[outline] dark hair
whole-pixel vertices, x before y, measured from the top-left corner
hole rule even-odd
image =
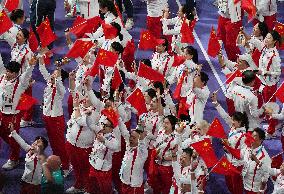
[[[93,91],[93,92],[97,98],[101,101],[102,101],[102,98],[101,93],[94,90]]]
[[[111,48],[112,47],[114,51],[119,52],[117,53],[122,54],[124,49],[122,45],[118,42],[114,42],[111,44]]]
[[[205,84],[203,85],[206,85],[209,79],[208,75],[204,72],[200,72],[200,77],[201,81]]]
[[[141,62],[150,67],[152,67],[151,60],[149,59],[142,59]]]
[[[254,72],[250,70],[247,70],[243,72],[242,75],[242,81],[244,84],[248,84],[254,81],[256,77],[256,76]]]
[[[162,83],[158,81],[156,81],[155,83],[154,81],[154,85],[153,83],[154,88],[158,89],[159,87],[160,91],[161,96],[164,92],[164,87]]]
[[[8,70],[11,72],[15,73],[19,73],[19,72],[21,68],[21,66],[18,62],[14,61],[11,61],[3,67],[7,68],[5,69]]]
[[[147,93],[150,97],[152,99],[157,97],[156,92],[153,88],[148,88],[150,89],[146,90]],[[162,97],[161,99],[161,103],[164,108],[166,106],[165,101]]]
[[[48,144],[48,142],[46,138],[42,136],[38,136],[35,138],[35,142],[37,140],[41,140],[43,143],[43,147],[44,145],[43,150],[45,150],[47,148]]]
[[[276,41],[275,45],[278,41],[279,45],[283,44],[282,43],[282,42],[280,34],[275,30],[273,30],[269,32],[272,36],[274,41]]]
[[[181,113],[179,117],[181,121],[184,121],[191,122],[191,119],[189,115],[182,114]]]
[[[117,29],[117,34],[121,42],[123,39],[123,35],[121,33],[121,27],[118,23],[114,22],[111,22],[110,24]]]
[[[258,25],[259,31],[260,29],[261,34],[263,37],[264,39],[268,33],[268,28],[265,22],[259,22]]]
[[[186,4],[182,6],[182,11],[185,15],[188,20],[192,21],[194,20],[194,16],[193,12],[195,8],[196,7],[189,4]]]
[[[198,62],[198,54],[197,49],[196,49],[192,46],[188,46],[186,47],[185,48],[185,49],[188,54],[193,56],[192,59],[193,62],[197,64]]]
[[[162,44],[165,48],[166,46],[165,50],[168,51],[169,47],[169,43],[166,37],[165,36],[161,36],[163,37],[159,38],[164,40],[164,43]]]
[[[69,78],[69,73],[66,71],[62,69],[61,70],[61,75],[62,81],[63,83],[65,79]]]
[[[23,28],[19,30],[23,33],[24,37],[26,40],[25,42],[27,42],[29,38],[29,34],[30,34],[28,30],[24,28]]]
[[[235,112],[234,114],[233,112],[232,119],[237,121],[241,123],[241,127],[245,127],[247,131],[249,127],[249,123],[247,115],[244,111],[243,113],[241,112]]]
[[[193,149],[192,149],[188,147],[183,149],[182,148],[183,152],[184,152],[190,156],[190,158],[193,154]]]
[[[168,119],[170,122],[172,126],[172,131],[176,130],[175,129],[175,125],[176,125],[178,120],[177,119],[174,115],[168,115],[163,119]]]
[[[24,17],[24,11],[21,9],[16,9],[12,11],[10,15],[10,18],[14,23],[18,20],[16,19],[20,19]]]
[[[259,135],[260,140],[263,140],[261,141],[265,140],[266,135],[265,134],[264,130],[263,130],[260,128],[256,128],[252,131],[255,132]]]
[[[115,15],[117,18],[118,14],[115,7],[114,2],[109,0],[99,0],[99,7],[102,8],[107,8],[109,12],[110,11],[113,15]]]

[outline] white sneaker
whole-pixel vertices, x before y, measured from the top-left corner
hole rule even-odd
[[[21,129],[22,128],[28,127],[33,125],[33,121],[29,121],[21,120],[20,125]]]
[[[133,29],[131,28],[135,25],[134,24],[133,18],[128,18],[126,21],[125,27],[127,31],[128,30]]]
[[[73,186],[71,187],[65,191],[66,193],[71,194],[78,193],[82,193],[86,191],[83,189],[78,189]]]
[[[19,161],[13,161],[9,159],[2,167],[2,169],[7,170],[11,170],[17,167],[19,163]]]

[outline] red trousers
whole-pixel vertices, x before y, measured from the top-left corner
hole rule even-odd
[[[132,187],[128,185],[122,183],[122,192],[120,193],[125,194],[144,194],[144,184],[143,184],[139,187]]]
[[[273,29],[275,25],[276,18],[276,14],[273,15],[269,16],[264,16],[264,22],[267,26],[268,27],[268,31],[274,30]],[[254,19],[253,21],[253,25],[256,25],[259,21],[260,20]]]
[[[148,30],[155,36],[157,37],[155,38],[160,38],[162,34],[162,24],[160,20],[161,20],[161,17],[153,17],[147,16],[146,23],[147,30]]]
[[[65,145],[65,135],[64,137],[65,129],[65,121],[64,116],[52,117],[43,115],[43,119],[45,123],[46,128],[48,137],[49,139],[50,145],[52,149],[53,153],[61,158],[62,166],[63,170],[67,170],[69,167],[69,160],[66,152]]]
[[[171,187],[172,183],[173,171],[172,166],[166,166],[155,164],[154,171],[155,171],[155,175],[153,176],[151,176],[151,180],[149,180],[149,184],[150,184],[153,190],[153,193],[162,194],[169,194],[170,192]]]
[[[25,121],[32,121],[33,115],[34,109],[33,111],[34,107],[33,105],[29,110],[23,112],[23,117],[21,118]],[[29,87],[24,93],[27,95],[32,96],[32,87]]]
[[[268,102],[270,100],[271,103],[272,102],[276,102],[276,98],[275,95],[273,96],[271,100],[270,99],[273,94],[275,93],[277,89],[277,85],[276,84],[272,86],[265,86],[262,93],[263,97],[263,99],[264,103]],[[275,128],[277,124],[277,120],[269,118],[268,116],[267,118],[269,126],[267,132],[267,133],[272,134],[275,132]]]
[[[9,159],[15,161],[16,161],[19,159],[20,147],[18,143],[11,137],[9,137],[10,133],[9,125],[10,123],[14,123],[14,128],[18,133],[20,128],[20,123],[22,115],[23,114],[19,113],[14,115],[13,114],[9,115],[0,113],[1,115],[0,136],[10,147],[10,154]]]
[[[21,185],[21,189],[20,194],[40,194],[41,192],[41,185],[35,185],[24,182],[22,182]]]
[[[111,170],[107,171],[99,171],[91,167],[90,169],[89,176],[88,193],[93,194],[111,194],[112,192],[112,172]]]
[[[115,189],[120,193],[121,189],[121,183],[122,185],[119,174],[122,162],[123,156],[122,157],[122,153],[121,151],[119,152],[115,152],[112,157],[112,180],[114,184]]]
[[[231,193],[234,194],[243,194],[243,184],[242,177],[239,173],[238,175],[225,176],[225,180],[228,188]],[[242,169],[242,167],[238,167],[237,169],[241,171]]]
[[[67,100],[68,109],[69,119],[70,119],[73,112],[73,98],[71,94],[69,94],[68,101]]]
[[[89,156],[89,155],[91,152],[91,148],[81,148],[74,146],[68,142],[66,142],[66,150],[73,168],[75,176],[75,182],[74,187],[78,189],[83,189],[87,188],[88,182],[88,177],[90,169]]]
[[[147,159],[144,164],[144,168],[148,177],[149,177],[149,167],[152,153],[153,149],[148,148],[148,155]]]
[[[240,50],[238,47],[237,48],[236,41],[239,31],[242,26],[242,21],[232,23],[230,19],[219,16],[218,22],[218,26],[217,35],[219,39],[223,41],[224,46],[228,59],[232,61],[237,61],[238,54],[241,54]]]

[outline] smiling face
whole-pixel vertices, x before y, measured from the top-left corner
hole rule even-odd
[[[260,37],[261,35],[262,37],[261,32],[259,28],[259,24],[258,23],[254,26],[253,31],[253,35],[256,37]]]
[[[165,131],[167,131],[172,132],[173,126],[172,127],[171,123],[168,118],[165,118],[163,124]]]
[[[23,32],[20,30],[19,30],[16,37],[16,42],[20,45],[24,44],[27,40],[24,36]]]
[[[273,48],[275,45],[276,41],[275,41],[270,33],[268,33],[265,38],[264,41],[265,46],[267,46],[269,48]]]
[[[138,146],[139,134],[134,130],[133,130],[130,135],[129,142],[130,147],[137,147]]]
[[[183,152],[180,157],[180,163],[182,167],[185,167],[190,165],[191,160],[191,156],[185,152]]]

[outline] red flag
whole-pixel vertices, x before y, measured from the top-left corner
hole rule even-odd
[[[108,120],[110,120],[114,127],[118,126],[119,120],[118,122],[119,117],[118,113],[112,108],[106,108],[108,109],[104,109],[100,112],[108,118]]]
[[[220,51],[221,47],[217,36],[216,33],[216,32],[213,27],[212,27],[209,40],[208,44],[208,48],[207,52],[209,56],[214,57],[216,57]]]
[[[10,12],[11,12],[16,9],[18,8],[19,4],[19,0],[6,0],[5,6],[4,7]]]
[[[186,72],[184,71],[181,76],[176,86],[175,91],[173,95],[173,98],[177,100],[178,100],[182,97],[180,96],[181,92],[182,84],[183,84],[185,76],[186,76]]]
[[[114,0],[115,9],[116,9],[119,19],[120,18],[122,26],[125,27],[123,20],[123,18],[118,6],[116,2],[116,0]]]
[[[87,19],[87,25],[82,30],[80,33],[79,37],[83,37],[88,38],[88,36],[83,36],[87,33],[92,33],[96,31],[101,24],[102,23],[102,19],[98,16],[95,16],[95,17]]]
[[[150,49],[151,50],[155,49],[157,45],[157,39],[150,31],[146,30],[142,30],[140,35],[139,48],[139,49],[146,50]]]
[[[223,127],[219,119],[217,118],[215,118],[211,124],[208,130],[207,135],[218,138],[222,138],[223,139],[227,138],[227,136]]]
[[[57,39],[57,37],[53,31],[52,31],[48,17],[39,25],[39,26],[36,31],[37,31],[38,34],[40,38],[41,43],[41,47],[44,48],[53,42]]]
[[[276,97],[283,103],[284,103],[284,81],[279,88],[277,90],[275,94]]]
[[[68,52],[66,55],[66,57],[71,58],[77,58],[79,57],[84,58],[85,56],[92,47],[93,47],[94,43],[91,41],[84,41],[80,39],[77,39],[70,50]]]
[[[234,0],[234,4],[236,4],[242,0]]]
[[[280,35],[280,36],[284,36],[284,24],[281,23],[277,21],[275,23],[274,30],[278,32]]]
[[[90,76],[95,77],[99,72],[99,64],[96,62],[94,62],[93,66],[89,69],[86,71],[85,76],[85,77]]]
[[[140,77],[143,77],[152,81],[155,81],[164,82],[165,79],[163,75],[159,72],[155,70],[141,62],[139,66],[138,73],[137,75]]]
[[[240,149],[233,148],[231,147],[226,143],[224,143],[224,147],[226,148],[228,152],[232,154],[233,157],[237,159],[241,159],[240,150]]]
[[[4,33],[10,29],[12,26],[13,28],[13,24],[12,22],[4,10],[1,11],[3,12],[0,12],[0,35]]]
[[[283,157],[282,156],[283,152],[281,152],[281,153],[276,155],[276,156],[271,157],[272,163],[271,164],[271,168],[278,168],[279,169],[283,162]]]
[[[138,116],[142,114],[147,112],[147,110],[144,96],[142,92],[139,88],[136,88],[126,99],[126,101],[130,103],[132,107],[133,107],[137,110],[138,114]]]
[[[248,146],[246,147],[251,147],[252,146],[252,142],[253,144],[255,140],[252,136],[251,133],[247,132],[245,135],[245,139],[244,143]]]
[[[232,82],[236,77],[242,77],[242,72],[238,69],[233,73],[227,74],[226,76],[227,80],[226,78],[226,84],[228,84]]]
[[[172,65],[174,67],[176,67],[182,64],[186,61],[186,58],[183,56],[178,55],[174,55],[174,61]]]
[[[218,161],[213,148],[211,142],[209,138],[207,138],[203,140],[192,144],[190,144],[203,159],[205,163],[208,168],[213,167],[217,162]]]
[[[29,42],[29,46],[32,52],[36,52],[38,48],[39,44],[38,46],[38,41],[34,32],[33,31],[31,27],[30,28],[30,32],[28,42]]]
[[[117,67],[115,67],[113,75],[111,88],[114,90],[117,90],[123,81],[121,77],[120,73]]]
[[[117,54],[113,52],[102,49],[100,49],[97,55],[97,56],[96,60],[99,65],[102,65],[110,67],[114,67],[114,66],[116,63],[118,59],[118,54]]]
[[[29,110],[31,107],[37,103],[37,99],[33,98],[33,97],[26,94],[22,94],[19,100],[18,105],[17,104],[16,110],[25,111]]]
[[[84,34],[83,32],[85,28],[87,25],[87,20],[81,17],[82,16],[77,16],[73,23],[72,27],[69,30],[69,32],[73,33],[77,38],[79,38],[83,36]]]
[[[219,173],[217,174],[229,175],[236,174],[240,174],[240,173],[237,169],[237,168],[232,165],[227,159],[224,155],[218,162],[216,166],[213,168],[212,172]]]
[[[103,30],[105,38],[108,39],[115,39],[113,38],[117,37],[118,32],[117,28],[116,28],[110,24],[108,24],[104,22],[102,25]]]
[[[196,20],[191,21],[189,24],[187,22],[185,18],[182,24],[181,31],[180,30],[181,34],[181,42],[184,43],[194,44],[194,41],[193,30],[195,26],[196,22]]]
[[[134,70],[132,66],[132,62],[133,63],[135,59],[134,60],[135,52],[135,46],[133,38],[131,41],[128,41],[122,54],[122,59],[124,62],[125,67],[127,71],[133,72]]]
[[[248,13],[248,20],[251,21],[256,15],[257,9],[253,3],[253,0],[242,0],[241,3],[241,8]]]

